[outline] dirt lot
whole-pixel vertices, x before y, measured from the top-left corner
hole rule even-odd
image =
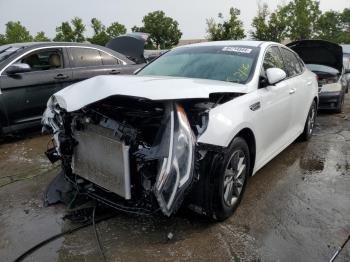
[[[114,218],[99,224],[98,229],[108,261],[172,261],[176,260],[213,261],[327,261],[335,250],[346,237],[350,230],[350,101],[347,97],[345,113],[341,114],[320,114],[315,134],[310,142],[293,144],[250,179],[242,203],[234,215],[228,220],[222,223],[211,224],[204,219],[189,212],[184,212],[168,219],[157,217],[143,217],[121,214]],[[7,139],[0,142],[0,261],[12,261],[23,252],[39,242],[72,226],[69,222],[61,220],[65,213],[65,208],[61,205],[45,208],[42,204],[42,193],[48,183],[59,170],[57,166],[52,166],[43,155],[48,141],[48,137],[35,134],[21,138]],[[100,258],[94,237],[93,229],[88,227],[50,243],[28,257],[25,261],[99,261]],[[350,261],[350,242],[338,258],[337,261]],[[167,236],[170,232],[175,236],[169,241]]]

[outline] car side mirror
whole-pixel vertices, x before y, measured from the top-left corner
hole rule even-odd
[[[13,75],[19,73],[23,73],[31,71],[31,68],[28,64],[24,63],[14,63],[6,69],[6,73],[9,75]]]
[[[287,76],[285,71],[279,68],[270,68],[266,70],[266,74],[269,84],[273,85],[285,79]]]
[[[345,69],[344,74],[350,74],[350,69]]]

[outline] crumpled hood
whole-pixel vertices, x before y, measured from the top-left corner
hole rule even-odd
[[[343,50],[341,46],[337,44],[330,42],[322,40],[300,40],[287,44],[287,46],[298,54],[305,64],[318,64],[328,66],[336,69],[341,73],[343,66]]]
[[[53,97],[61,108],[65,109],[68,112],[76,111],[88,105],[114,95],[130,96],[154,100],[181,100],[179,99],[209,98],[210,93],[247,93],[247,88],[245,85],[221,81],[187,78],[167,77],[141,76],[134,75],[130,76],[98,76],[69,86],[54,94],[48,102],[48,107],[52,102]]]

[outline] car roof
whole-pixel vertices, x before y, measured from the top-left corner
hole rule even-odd
[[[24,42],[22,43],[15,43],[3,45],[2,44],[1,48],[12,47],[23,47],[27,48],[30,47],[35,47],[54,46],[87,46],[91,47],[106,48],[103,46],[101,46],[88,43],[84,43],[68,42]]]
[[[181,46],[176,48],[191,47],[195,47],[216,46],[220,46],[235,45],[242,46],[259,47],[263,45],[267,45],[274,44],[280,45],[279,43],[263,41],[243,40],[227,40],[223,41],[214,41],[204,42],[187,45]]]

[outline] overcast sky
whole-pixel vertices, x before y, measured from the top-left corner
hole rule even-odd
[[[257,10],[258,0],[245,0],[243,1],[233,0],[140,0],[37,0],[0,0],[0,33],[4,33],[5,29],[5,25],[7,21],[21,21],[33,35],[38,31],[43,31],[50,37],[55,36],[55,29],[61,22],[69,20],[75,16],[82,18],[86,25],[90,25],[91,18],[95,17],[101,20],[106,26],[112,22],[117,21],[125,25],[130,32],[132,26],[137,25],[141,25],[143,16],[149,12],[157,10],[163,10],[167,15],[172,17],[178,21],[180,28],[183,33],[182,39],[189,39],[204,38],[206,35],[206,18],[215,17],[221,11],[227,18],[229,8],[233,6],[241,10],[241,18],[244,23],[245,30],[249,30],[252,18],[256,15]],[[347,7],[350,8],[350,0],[322,0],[320,5],[322,10],[342,10]],[[288,0],[266,0],[261,2],[266,2],[272,10],[278,5],[288,2]],[[90,27],[88,27],[87,35],[92,33]]]

